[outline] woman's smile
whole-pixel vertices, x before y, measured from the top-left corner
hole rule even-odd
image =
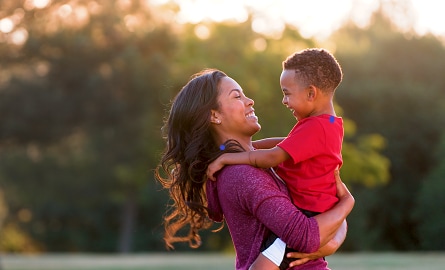
[[[256,118],[254,119],[258,120],[258,118],[255,114],[253,109],[251,112],[250,110],[250,112],[246,114],[246,118]]]

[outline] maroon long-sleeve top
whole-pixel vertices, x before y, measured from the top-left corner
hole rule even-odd
[[[224,218],[230,232],[236,253],[235,269],[240,270],[248,269],[260,253],[260,248],[263,241],[271,231],[283,240],[289,246],[302,252],[313,252],[319,249],[320,241],[318,225],[314,218],[308,218],[292,204],[285,184],[273,176],[270,170],[261,169],[246,165],[232,165],[224,167],[217,176],[217,181],[207,181],[207,195],[210,218],[218,222]],[[292,269],[327,269],[327,262],[322,259],[318,259],[307,263],[302,266]]]

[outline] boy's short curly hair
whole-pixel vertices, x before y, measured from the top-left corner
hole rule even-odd
[[[304,83],[308,85],[313,85],[315,86],[324,92],[334,92],[342,80],[343,75],[341,67],[333,55],[325,49],[314,48],[310,48],[295,53],[289,56],[282,64],[284,70],[295,70],[296,76]]]

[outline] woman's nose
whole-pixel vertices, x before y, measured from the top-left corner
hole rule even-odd
[[[254,104],[254,100],[250,98],[247,98],[247,105],[249,106],[253,106]]]

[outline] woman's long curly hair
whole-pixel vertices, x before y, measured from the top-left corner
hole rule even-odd
[[[173,242],[188,242],[190,247],[195,248],[200,246],[201,240],[198,231],[202,229],[208,229],[213,223],[208,217],[205,189],[207,166],[224,152],[237,152],[245,150],[235,141],[227,141],[223,152],[212,137],[211,128],[211,110],[218,110],[219,81],[227,75],[221,71],[214,69],[206,69],[192,76],[190,80],[181,90],[173,100],[168,118],[163,128],[166,141],[166,147],[160,163],[155,172],[156,177],[163,187],[169,190],[169,194],[173,202],[168,213],[164,217],[165,234],[164,239],[168,249],[173,248]],[[185,236],[178,235],[180,230],[188,225],[189,229]]]

